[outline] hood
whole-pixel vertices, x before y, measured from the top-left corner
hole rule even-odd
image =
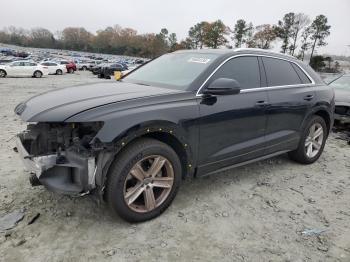
[[[35,96],[24,102],[19,104],[15,109],[15,113],[20,115],[21,119],[27,122],[61,122],[74,115],[86,110],[108,104],[120,102],[135,99],[181,92],[177,90],[157,87],[133,84],[131,83],[114,82],[112,83],[101,83],[60,89],[48,92]]]
[[[335,91],[335,101],[336,105],[350,105],[350,90],[343,89],[337,88],[339,89],[334,89]]]

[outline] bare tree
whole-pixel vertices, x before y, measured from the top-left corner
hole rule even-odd
[[[253,41],[250,43],[250,47],[255,47],[265,49],[270,49],[271,47],[271,43],[275,40],[277,36],[273,27],[269,24],[263,24],[265,25],[260,25],[256,27],[256,31],[253,37]]]
[[[297,43],[298,38],[301,31],[310,24],[310,20],[309,16],[303,13],[296,13],[294,17],[294,22],[291,29],[292,44],[289,47],[290,54],[293,55],[297,47],[296,43]]]
[[[307,50],[311,47],[310,37],[312,32],[310,27],[306,27],[308,28],[305,28],[301,35],[301,44],[300,51],[298,57],[302,60],[304,60],[305,54]]]

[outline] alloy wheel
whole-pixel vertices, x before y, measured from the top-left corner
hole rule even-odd
[[[314,123],[309,129],[309,133],[305,141],[305,146],[306,154],[308,158],[312,158],[316,156],[319,152],[321,149],[323,141],[324,133],[323,126],[319,123]]]
[[[124,200],[128,207],[134,211],[140,213],[150,212],[162,204],[166,200],[170,193],[174,183],[174,170],[172,165],[169,160],[162,156],[158,155],[152,155],[144,158],[136,163],[132,168],[127,176],[124,186]]]

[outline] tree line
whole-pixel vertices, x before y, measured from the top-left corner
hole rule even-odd
[[[312,21],[307,14],[290,12],[286,14],[275,24],[264,24],[255,26],[250,22],[241,19],[237,20],[232,29],[220,20],[212,22],[202,21],[189,28],[188,35],[184,40],[178,41],[176,33],[171,33],[165,28],[161,29],[159,33],[138,34],[136,30],[129,28],[123,28],[117,25],[92,33],[81,27],[69,27],[54,33],[44,28],[35,28],[28,30],[11,26],[0,31],[0,42],[5,43],[32,47],[62,49],[135,56],[153,58],[165,53],[180,49],[218,48],[222,47],[231,48],[247,47],[268,49],[272,48],[272,44],[279,42],[281,46],[281,52],[296,56],[303,60],[307,51],[311,52],[311,58],[314,54],[316,49],[327,44],[325,40],[330,34],[330,27],[327,17],[323,15],[318,15]]]

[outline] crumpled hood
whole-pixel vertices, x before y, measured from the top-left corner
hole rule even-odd
[[[101,83],[89,85],[84,85],[60,89],[48,92],[35,96],[24,102],[19,104],[15,109],[15,113],[20,115],[21,119],[28,122],[61,122],[76,114],[89,109],[107,104],[125,101],[132,99],[137,99],[145,97],[181,92],[176,90],[164,88],[134,84],[130,83],[115,82],[113,83]]]

